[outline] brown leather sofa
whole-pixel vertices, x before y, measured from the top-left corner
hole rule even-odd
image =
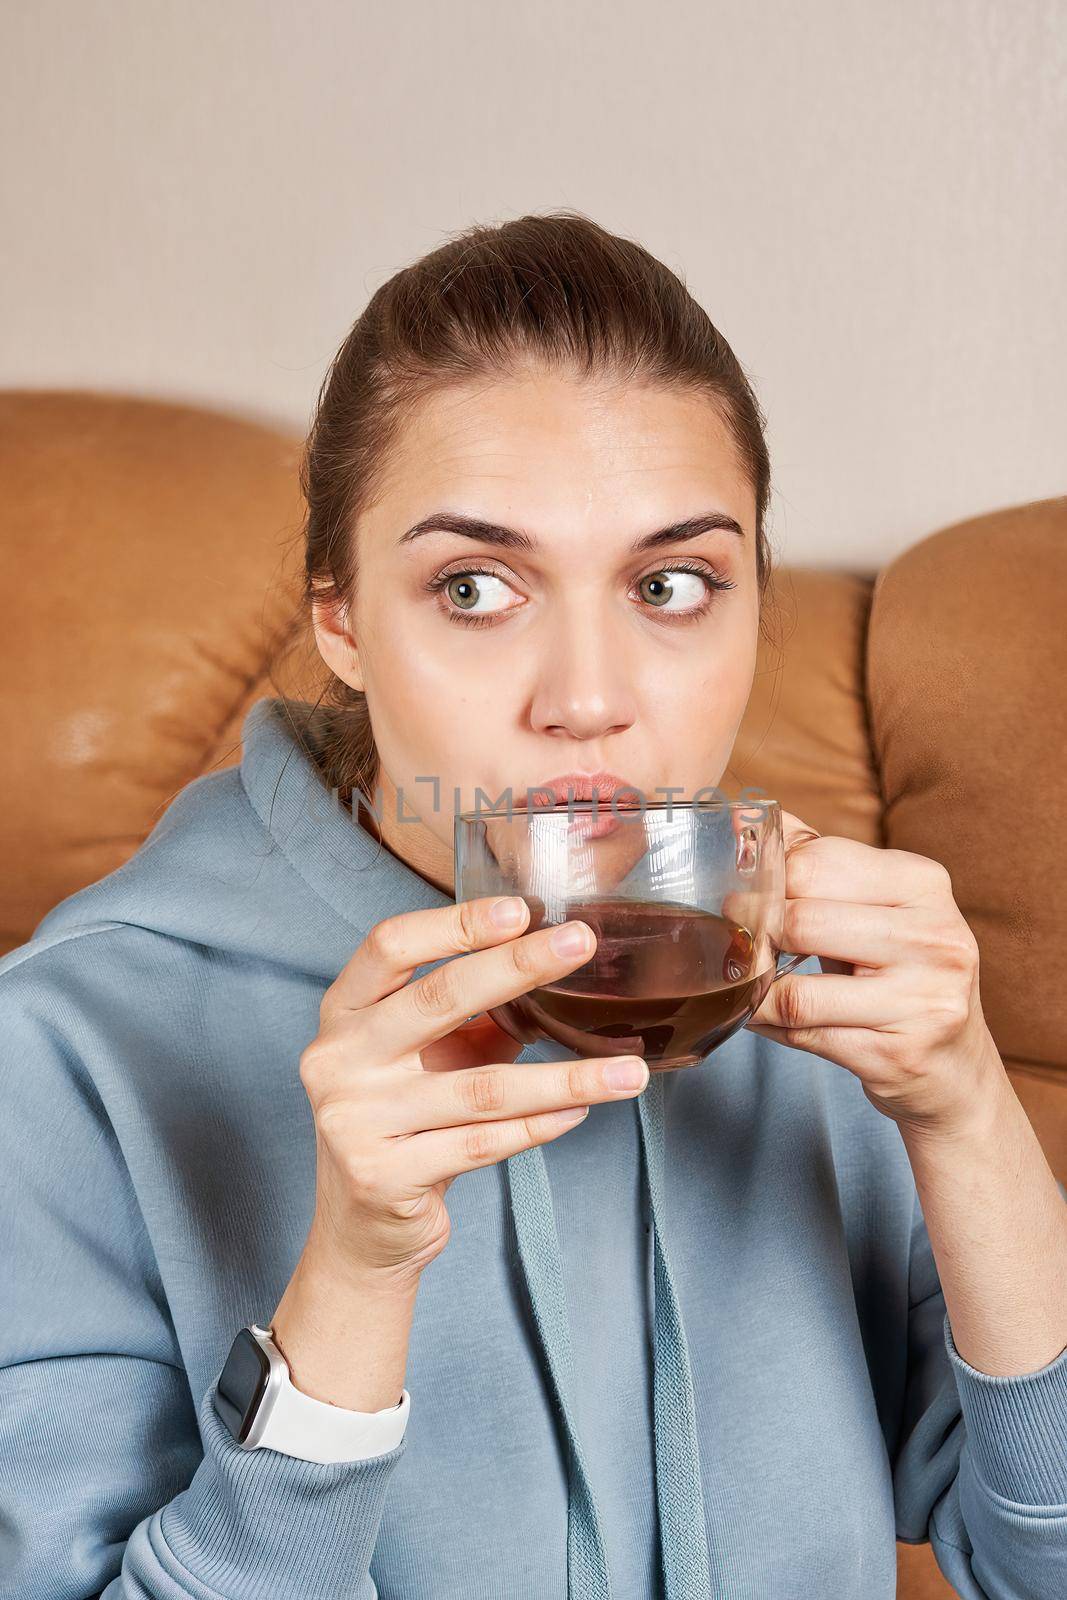
[[[65,392],[21,391],[0,395],[0,482],[3,488],[2,746],[6,762],[0,821],[5,870],[0,908],[0,951],[24,942],[53,903],[118,866],[136,849],[175,793],[195,776],[238,760],[241,716],[254,698],[273,692],[263,664],[294,608],[300,559],[299,440],[237,417],[143,399]],[[1060,965],[1067,947],[1067,497],[995,512],[933,533],[876,574],[784,568],[776,576],[783,655],[766,647],[727,783],[757,784],[818,830],[931,855],[950,869],[956,899],[979,941],[985,1010],[1014,1083],[1058,1178],[1067,1182],[1067,991]],[[920,1600],[951,1594],[926,1546],[901,1547],[899,1596]],[[308,636],[279,666],[276,682],[314,699],[320,663]]]

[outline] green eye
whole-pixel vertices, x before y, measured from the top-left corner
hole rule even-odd
[[[715,594],[735,588],[734,582],[720,577],[706,567],[682,561],[647,574],[638,581],[637,592],[643,602],[662,613],[665,620],[681,623],[699,620],[708,610]],[[493,626],[510,611],[522,609],[526,602],[510,605],[506,598],[516,592],[505,579],[490,569],[468,568],[457,571],[438,573],[426,583],[426,590],[448,602],[447,616],[450,621],[472,627]],[[681,604],[670,604],[678,598]]]
[[[666,609],[677,592],[681,595],[683,603],[670,609],[685,610],[698,605],[707,592],[708,585],[705,577],[702,573],[680,568],[662,570],[648,574],[639,581],[643,598],[656,607]]]
[[[446,591],[455,604],[466,610],[473,606],[477,598],[477,586],[473,584],[470,578],[457,576],[449,580]]]
[[[462,611],[473,612],[479,601],[493,596],[492,585],[496,585],[503,594],[508,588],[504,581],[492,573],[465,572],[454,574],[447,579],[444,585],[446,596]],[[481,614],[490,614],[484,606]],[[505,609],[505,607],[497,607],[492,609]]]

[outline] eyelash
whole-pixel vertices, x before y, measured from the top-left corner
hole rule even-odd
[[[712,607],[714,594],[734,589],[736,585],[733,581],[720,578],[701,565],[680,559],[667,566],[651,569],[643,578],[660,572],[691,571],[703,579],[708,591],[708,597],[705,602],[682,613],[664,613],[664,618],[672,625],[698,621]],[[438,573],[426,583],[426,589],[435,595],[442,592],[454,577],[491,576],[507,581],[501,573],[492,568],[467,566]],[[474,614],[442,607],[447,618],[461,626],[474,627],[492,626],[503,613]],[[663,608],[651,607],[656,611]]]

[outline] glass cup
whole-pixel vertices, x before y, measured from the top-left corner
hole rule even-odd
[[[532,808],[463,812],[455,817],[455,896],[458,901],[496,895],[520,895],[532,910],[528,931],[580,918],[598,938],[593,956],[566,975],[490,1010],[489,1015],[516,1040],[527,1045],[547,1038],[583,1056],[640,1054],[653,1072],[696,1065],[744,1025],[760,1006],[772,983],[807,958],[799,953],[781,962],[780,944],[785,910],[785,862],[781,810],[776,800],[621,803],[574,800]]]

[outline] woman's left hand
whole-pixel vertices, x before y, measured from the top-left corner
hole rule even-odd
[[[790,813],[782,812],[786,859],[786,901],[782,949],[816,955],[833,970],[819,974],[788,974],[775,982],[748,1025],[755,1032],[835,1062],[856,1074],[870,1103],[903,1128],[951,1132],[965,1126],[1007,1079],[1004,1067],[983,1015],[979,994],[979,952],[975,938],[954,900],[949,873],[940,863],[911,852],[878,848],[840,837],[819,835]]]

